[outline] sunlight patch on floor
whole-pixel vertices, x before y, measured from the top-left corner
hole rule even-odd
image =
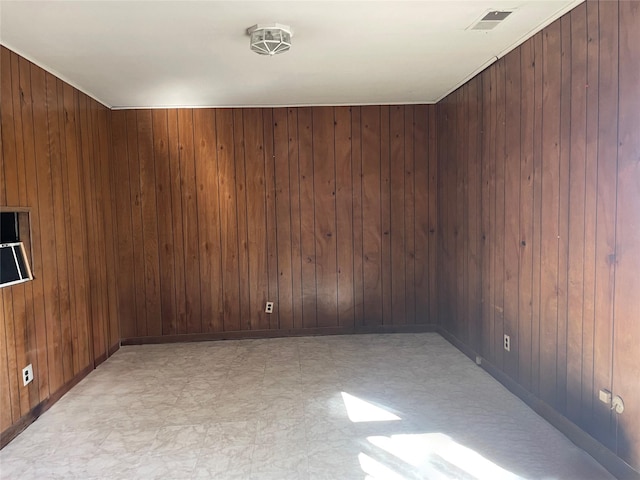
[[[349,418],[353,423],[362,422],[396,421],[401,420],[401,418],[381,407],[380,407],[345,392],[341,392],[342,396],[347,412]]]
[[[364,480],[405,480],[405,477],[395,472],[388,467],[364,453],[359,453],[358,458],[362,469],[367,475]]]
[[[412,466],[423,474],[429,473],[429,478],[451,478],[451,474],[443,476],[443,472],[438,472],[436,466],[441,465],[449,465],[479,480],[522,480],[522,478],[506,470],[485,458],[473,450],[458,443],[448,436],[441,433],[426,433],[424,434],[400,434],[388,436],[371,436],[366,438],[370,443]]]

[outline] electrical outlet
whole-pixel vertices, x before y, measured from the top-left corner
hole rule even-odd
[[[268,314],[274,313],[273,312],[274,302],[266,302],[265,312]]]
[[[504,334],[504,348],[506,351],[510,351],[510,345],[511,347],[510,340],[510,336],[506,334]]]
[[[22,371],[23,385],[25,386],[32,382],[33,378],[33,369],[32,364],[28,364]]]
[[[603,403],[610,405],[612,400],[612,396],[611,392],[605,389],[601,389],[599,392],[599,400]]]

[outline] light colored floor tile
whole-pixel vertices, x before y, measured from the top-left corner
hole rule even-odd
[[[253,459],[251,475],[251,479],[288,479],[302,480],[308,478],[308,464],[306,443],[279,442],[275,443],[261,444],[256,444],[253,454]]]
[[[169,426],[158,429],[157,433],[149,452],[150,455],[162,455],[172,457],[178,455],[198,457],[207,433],[207,428],[202,425],[185,425],[183,426]]]
[[[141,460],[139,465],[135,469],[131,471],[131,478],[148,479],[158,479],[187,480],[193,478],[194,472],[198,459],[198,454],[173,454],[169,455],[165,454],[156,455],[152,454],[145,455]]]
[[[491,473],[487,478],[611,479],[598,464],[437,334],[396,335],[392,334],[272,339],[123,347],[0,452],[0,479],[9,479],[205,479],[292,479],[301,480],[386,478],[393,479],[465,479],[482,477],[478,464]],[[358,398],[362,402],[355,412],[349,412],[342,393]],[[399,420],[375,421],[375,410],[394,414]],[[352,423],[349,415],[366,413],[374,406],[367,421]]]
[[[140,429],[117,429],[111,431],[99,447],[101,451],[109,454],[116,455],[131,453],[132,454],[143,455],[149,452],[155,440],[158,429],[152,429],[148,430]]]
[[[256,438],[256,433],[258,421],[238,421],[234,422],[220,422],[209,425],[204,442],[204,446],[209,452],[228,447],[242,447],[255,444]]]
[[[266,444],[288,442],[301,444],[305,444],[306,440],[306,429],[304,419],[296,418],[288,418],[272,417],[257,421],[257,425],[255,441],[258,444]]]
[[[203,449],[196,465],[194,474],[194,478],[225,478],[227,477],[234,478],[239,475],[243,474],[245,479],[250,477],[253,459],[254,445],[243,445],[207,447]]]

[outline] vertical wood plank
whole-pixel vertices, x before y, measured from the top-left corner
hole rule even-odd
[[[437,237],[437,232],[440,227],[440,219],[438,215],[438,208],[437,187],[440,173],[438,165],[438,134],[437,111],[435,106],[427,106],[428,130],[427,138],[428,152],[427,162],[428,174],[427,202],[428,206],[428,225],[421,225],[416,233],[417,237],[428,239],[428,261],[427,265],[428,295],[424,297],[427,303],[427,308],[422,309],[429,314],[424,323],[436,323],[437,317],[438,280],[436,270],[438,252]]]
[[[301,193],[299,151],[298,122],[298,109],[290,108],[287,111],[288,145],[289,170],[288,175],[290,186],[290,207],[291,229],[291,258],[292,280],[292,304],[293,328],[303,328],[303,322],[302,264],[303,263],[301,236]]]
[[[178,133],[182,202],[182,225],[184,254],[186,333],[198,333],[203,331],[203,318],[201,304],[201,294],[199,240],[199,231],[196,174],[194,136],[194,126],[193,109],[179,109],[178,114]]]
[[[489,243],[490,239],[489,224],[489,164],[488,160],[489,152],[488,132],[489,124],[490,78],[489,73],[486,69],[481,75],[482,90],[480,93],[482,107],[481,118],[482,129],[481,136],[481,223],[481,311],[480,315],[481,321],[479,326],[480,344],[480,351],[485,358],[489,355],[489,343],[488,338],[490,301],[489,294]]]
[[[3,317],[4,315],[3,327],[5,336],[3,339],[7,357],[7,372],[9,388],[7,390],[9,398],[10,412],[9,416],[11,423],[17,422],[21,416],[21,403],[19,385],[20,375],[18,375],[18,368],[16,356],[16,349],[15,340],[16,336],[15,327],[13,319],[13,299],[10,291],[3,289],[0,302],[3,307]]]
[[[351,149],[352,171],[351,175],[352,181],[353,223],[353,263],[354,285],[354,324],[356,327],[362,325],[364,321],[364,302],[363,281],[364,277],[363,270],[363,213],[362,190],[362,124],[361,107],[352,107],[351,112]]]
[[[183,193],[182,189],[183,181],[181,166],[181,146],[179,136],[178,111],[170,109],[167,113],[167,125],[170,184],[172,215],[170,220],[173,226],[173,234],[174,250],[168,254],[173,256],[175,279],[175,299],[176,319],[168,324],[175,329],[175,333],[182,334],[187,333],[187,320],[185,262],[186,258],[184,245],[185,241],[183,211]]]
[[[354,305],[353,244],[353,213],[351,139],[351,107],[335,107],[334,111],[335,119],[335,151],[336,233],[337,255],[337,282],[336,286],[338,309],[338,326],[343,327],[354,327]]]
[[[278,279],[277,236],[277,232],[278,226],[276,222],[275,185],[275,171],[273,117],[273,109],[269,108],[262,109],[263,121],[264,168],[265,188],[265,205],[266,219],[265,226],[267,246],[267,274],[268,288],[267,300],[272,301],[277,298]],[[273,313],[268,315],[269,325],[269,329],[278,329],[279,321],[279,310],[276,303]]]
[[[495,259],[495,267],[493,280],[495,285],[493,311],[494,309],[494,360],[499,368],[503,368],[505,351],[503,347],[504,323],[504,299],[505,277],[505,125],[505,96],[506,92],[505,83],[505,61],[504,57],[497,62],[495,90],[496,99],[495,136],[495,202],[494,231],[495,247],[494,251]]]
[[[121,337],[119,314],[119,302],[117,288],[118,267],[117,262],[117,241],[116,226],[117,220],[115,201],[116,192],[115,185],[118,175],[113,170],[113,158],[112,111],[102,105],[102,114],[101,128],[106,130],[105,146],[103,142],[105,157],[103,161],[103,167],[105,171],[105,176],[109,179],[105,186],[109,196],[109,201],[105,213],[105,220],[108,240],[107,249],[107,266],[109,313],[109,348],[108,355],[112,354],[115,348],[119,348]]]
[[[390,111],[391,107],[383,105],[380,109],[380,200],[381,231],[380,233],[381,243],[381,261],[382,307],[382,324],[393,324],[393,319],[391,281],[391,166],[390,143]]]
[[[534,213],[532,246],[533,254],[533,267],[532,282],[533,286],[532,297],[532,317],[533,321],[532,328],[532,392],[538,396],[540,391],[541,327],[541,232],[542,219],[541,214],[542,192],[542,172],[543,152],[542,148],[543,118],[542,106],[543,102],[543,32],[534,35],[534,120],[533,137],[534,153],[533,162],[534,180],[533,207]]]
[[[551,405],[555,405],[557,398],[557,357],[558,283],[559,191],[559,155],[561,71],[561,37],[560,22],[556,21],[545,30],[543,36],[543,70],[542,139],[542,167],[541,238],[540,355],[540,397]]]
[[[0,125],[2,129],[3,137],[2,151],[3,171],[3,192],[2,196],[7,205],[20,206],[15,202],[19,202],[19,185],[16,146],[16,131],[14,125],[14,115],[20,116],[20,112],[14,113],[14,106],[12,100],[12,76],[11,55],[3,49],[1,57],[1,63],[0,67],[3,73],[0,83],[3,112]]]
[[[405,161],[406,161],[404,144],[405,130],[405,117],[404,106],[392,106],[390,110],[390,223],[390,253],[391,305],[393,324],[407,324],[405,298],[407,289],[405,275],[405,260],[406,242],[405,231],[406,227],[405,218]]]
[[[337,325],[338,314],[337,309],[337,292],[335,286],[337,282],[336,210],[334,111],[332,107],[314,107],[312,111],[313,135],[313,174],[315,209],[315,229],[317,322],[317,327],[325,327]]]
[[[70,299],[70,327],[69,348],[72,353],[72,363],[71,378],[80,372],[78,334],[78,311],[84,317],[86,313],[86,297],[76,276],[81,274],[79,268],[81,264],[80,252],[74,253],[74,241],[78,244],[78,239],[83,237],[81,221],[83,217],[80,211],[82,204],[79,200],[77,172],[77,158],[78,154],[77,129],[75,122],[74,93],[72,88],[58,79],[59,120],[62,142],[65,146],[65,153],[61,167],[63,180],[65,223],[65,240]]]
[[[170,153],[170,147],[168,125],[168,111],[159,109],[152,112],[152,123],[155,175],[155,185],[157,209],[158,253],[159,267],[159,287],[162,334],[164,335],[177,333],[176,287],[174,274],[176,258],[180,258],[175,255],[174,230],[181,234],[181,223],[175,223],[172,203]],[[114,128],[114,137],[116,132]]]
[[[557,363],[557,390],[556,409],[565,414],[567,390],[567,351],[568,299],[567,295],[568,279],[568,255],[569,245],[568,240],[569,210],[569,186],[571,139],[571,26],[570,16],[565,15],[560,19],[561,29],[561,93],[560,116],[560,149],[559,182],[558,253],[558,290]]]
[[[112,152],[111,111],[97,102],[92,100],[94,112],[94,131],[96,158],[96,170],[98,177],[96,187],[99,191],[99,236],[98,241],[100,245],[101,283],[99,294],[102,298],[103,308],[104,355],[108,357],[110,348],[118,343],[120,338],[117,313],[118,309],[117,293],[115,292],[116,284],[115,246],[112,184],[111,175]]]
[[[13,424],[13,411],[11,401],[12,397],[11,393],[10,366],[8,359],[9,350],[6,341],[8,337],[5,327],[5,320],[0,323],[0,338],[5,340],[3,347],[0,351],[0,430],[4,431]],[[0,310],[6,318],[8,318],[4,308],[4,293],[0,297]]]
[[[6,193],[6,189],[4,186],[6,184],[6,181],[4,173],[4,154],[0,156],[0,183],[4,187],[0,191],[0,202],[3,206],[7,205]],[[0,152],[3,147],[2,132],[1,121],[0,124]],[[5,51],[4,47],[0,46],[0,55],[9,55]]]
[[[86,132],[90,162],[88,170],[89,174],[87,181],[92,190],[90,196],[93,211],[91,235],[88,240],[94,251],[90,271],[90,284],[92,291],[91,301],[96,305],[96,316],[92,317],[91,334],[93,339],[95,360],[106,357],[108,348],[107,344],[108,332],[107,328],[108,306],[105,292],[107,287],[106,282],[106,267],[104,233],[104,212],[102,207],[106,201],[102,187],[103,177],[101,167],[101,154],[98,104],[92,99],[87,97],[86,103],[87,127]]]
[[[504,333],[510,336],[511,341],[510,352],[504,352],[504,369],[513,379],[518,379],[519,367],[518,363],[520,347],[519,341],[519,290],[520,266],[519,262],[520,246],[520,216],[521,160],[521,92],[520,88],[521,76],[521,67],[520,48],[505,58],[506,82],[505,147],[504,209],[505,213],[504,264]]]
[[[146,288],[144,264],[145,255],[144,250],[144,241],[142,223],[139,159],[138,154],[138,124],[136,111],[127,111],[126,117],[127,144],[129,160],[130,198],[133,239],[133,248],[134,262],[133,266],[136,302],[136,327],[135,331],[137,336],[147,336],[146,311]]]
[[[486,331],[488,347],[488,354],[490,359],[495,362],[496,355],[496,346],[502,348],[500,343],[496,344],[495,324],[496,310],[496,256],[497,243],[496,226],[496,200],[497,196],[496,189],[496,167],[497,163],[496,140],[498,127],[497,122],[497,74],[497,66],[490,70],[489,81],[488,125],[487,130],[489,134],[487,139],[489,154],[487,159],[489,184],[488,185],[488,201],[487,205],[489,222],[488,221],[489,241],[488,272],[487,282],[488,286],[488,326]]]
[[[567,388],[566,407],[567,417],[578,424],[581,420],[582,358],[583,337],[584,285],[585,231],[586,121],[587,74],[586,69],[587,58],[586,2],[571,12],[571,80],[570,157],[568,240],[569,247],[567,271],[568,280],[567,291]]]
[[[135,264],[130,196],[131,186],[129,180],[129,154],[127,148],[127,121],[125,111],[113,111],[113,128],[114,166],[120,174],[116,183],[116,212],[118,219],[117,225],[118,239],[118,265],[119,269],[118,282],[119,311],[122,337],[127,338],[136,336],[136,305],[137,297],[136,292],[134,264]]]
[[[291,193],[289,150],[288,109],[284,108],[275,108],[273,112],[273,131],[275,166],[275,201],[277,233],[276,245],[277,251],[278,296],[277,301],[277,310],[279,317],[279,329],[290,329],[294,327],[293,284],[292,261],[292,227],[293,205]]]
[[[264,312],[265,303],[268,299],[268,271],[266,221],[266,198],[265,161],[263,137],[264,133],[262,113],[259,109],[246,109],[244,114],[245,153],[246,177],[248,240],[249,266],[249,281],[251,296],[251,305],[250,316],[252,329],[265,330],[269,328],[269,319]]]
[[[455,136],[451,136],[456,168],[453,173],[455,177],[455,189],[453,233],[454,254],[455,290],[455,296],[456,300],[452,301],[453,307],[453,318],[455,329],[462,341],[468,342],[468,329],[466,325],[468,320],[462,307],[466,304],[468,283],[467,268],[467,223],[468,213],[465,208],[468,185],[467,171],[468,151],[468,142],[455,142],[455,138],[463,135],[468,125],[468,85],[464,85],[458,92],[454,117],[456,127]]]
[[[440,176],[437,188],[437,197],[441,199],[438,206],[438,213],[441,220],[439,235],[439,250],[437,270],[437,276],[444,285],[438,300],[438,324],[450,326],[456,336],[457,332],[453,314],[455,303],[452,298],[456,289],[452,283],[455,279],[454,265],[455,246],[453,221],[455,217],[453,210],[455,203],[455,188],[457,188],[457,179],[452,179],[455,163],[455,145],[451,139],[456,135],[458,126],[455,122],[456,114],[454,107],[456,95],[452,95],[438,106],[440,128],[438,130],[438,139],[441,150],[445,154],[440,156],[439,163]]]
[[[199,269],[200,275],[202,328],[203,332],[219,332],[223,330],[223,298],[222,293],[225,289],[224,280],[221,274],[221,232],[219,202],[219,192],[220,192],[216,143],[216,111],[212,109],[194,109],[193,114],[195,158],[195,172],[199,250]]]
[[[45,317],[47,337],[46,345],[48,358],[49,386],[52,392],[56,391],[64,384],[62,342],[59,319],[59,312],[56,256],[50,253],[56,251],[55,240],[55,231],[53,203],[53,192],[51,182],[51,164],[49,146],[47,119],[46,82],[45,72],[31,64],[31,78],[33,102],[33,116],[36,168],[37,172],[36,178],[38,195],[39,229],[41,236],[41,256],[42,262],[40,278],[44,285],[45,311]]]
[[[47,122],[49,130],[49,147],[51,167],[51,180],[53,207],[54,240],[57,271],[56,281],[58,292],[58,308],[57,312],[60,331],[63,382],[69,381],[73,376],[73,356],[71,339],[70,300],[67,255],[65,244],[67,241],[65,225],[65,213],[62,166],[62,156],[66,157],[61,141],[58,104],[57,80],[52,74],[46,74],[46,81]]]
[[[222,329],[230,331],[240,330],[241,319],[238,239],[238,222],[236,184],[237,186],[235,162],[233,110],[219,108],[216,112],[216,124],[215,129],[217,137],[216,145],[218,162],[219,188],[219,204],[221,231],[221,262],[222,284],[224,288],[222,292],[222,310],[224,314]]]
[[[138,151],[140,178],[140,190],[142,221],[142,231],[144,246],[144,268],[146,324],[147,334],[153,336],[162,335],[162,309],[160,297],[161,293],[159,269],[159,252],[155,165],[155,155],[153,141],[153,134],[152,112],[148,110],[138,110],[137,115]]]
[[[236,170],[236,180],[238,225],[237,229],[238,241],[238,254],[239,276],[240,280],[239,285],[240,319],[240,329],[245,330],[251,328],[251,291],[249,265],[248,239],[247,180],[245,166],[245,141],[244,132],[243,109],[233,109],[234,159]]]
[[[467,270],[469,279],[468,290],[468,300],[465,315],[468,320],[468,338],[473,348],[480,352],[480,337],[479,330],[481,319],[481,187],[482,172],[481,167],[481,113],[482,109],[481,100],[482,86],[480,81],[481,77],[477,77],[469,84],[468,129],[468,154],[467,163],[468,167],[467,218],[468,245],[467,262]]]
[[[610,448],[615,448],[615,434],[610,407],[598,401],[598,390],[611,385],[612,362],[616,252],[616,239],[615,220],[616,214],[618,131],[618,4],[611,2],[599,2],[599,52],[598,127],[598,148],[596,225],[595,316],[594,343],[594,389],[592,393],[594,408],[594,427],[598,439]]]
[[[404,301],[406,322],[412,324],[416,322],[415,314],[416,304],[415,273],[415,227],[416,223],[415,212],[415,153],[414,149],[415,137],[414,127],[415,123],[414,119],[415,105],[406,105],[404,109],[404,125],[403,146],[405,154],[405,163],[403,172],[405,191],[403,200],[404,234],[406,245],[403,253],[404,267],[404,279],[406,290]]]
[[[362,211],[363,233],[363,302],[364,306],[363,325],[381,325],[383,320],[382,313],[382,243],[381,234],[382,230],[381,217],[381,173],[380,132],[381,126],[380,107],[361,107],[362,129]]]
[[[297,126],[299,143],[300,218],[300,232],[302,267],[302,324],[303,328],[317,327],[316,253],[315,209],[314,179],[313,136],[312,110],[308,108],[300,108],[298,112],[298,122]]]
[[[589,239],[585,244],[584,265],[583,269],[584,275],[584,316],[582,328],[583,347],[582,368],[582,420],[580,424],[595,437],[592,418],[594,405],[594,350],[596,267],[596,238],[598,163],[598,128],[599,106],[598,98],[599,84],[599,21],[598,2],[586,2],[587,14],[587,82],[586,156],[585,219],[585,240]]]
[[[519,219],[519,266],[518,291],[519,295],[518,314],[518,380],[527,390],[532,391],[532,382],[533,290],[532,278],[533,272],[533,258],[534,188],[534,139],[535,92],[534,88],[535,76],[535,48],[533,40],[528,40],[521,48],[520,132],[520,197],[519,204],[520,208]]]

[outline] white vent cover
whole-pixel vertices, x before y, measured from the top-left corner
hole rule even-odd
[[[513,11],[490,11],[482,16],[482,17],[468,28],[471,30],[492,30],[510,15]]]
[[[291,47],[291,39],[293,35],[293,31],[289,26],[276,23],[271,24],[258,24],[247,29],[247,33],[250,37],[250,46],[251,50],[261,55],[267,55],[271,56],[288,51]]]

